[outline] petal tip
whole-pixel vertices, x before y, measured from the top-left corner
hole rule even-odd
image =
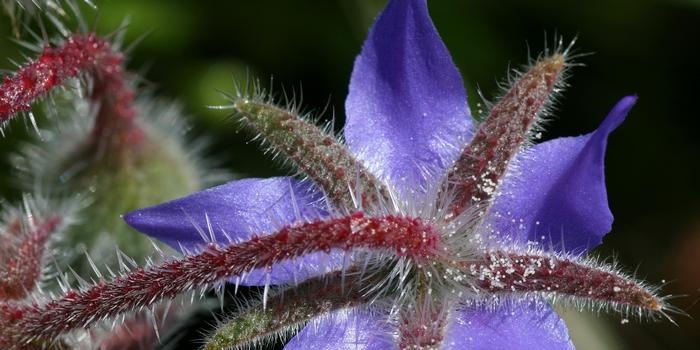
[[[631,95],[624,96],[616,105],[617,108],[619,106],[622,111],[624,111],[624,114],[627,114],[632,107],[637,103],[638,99],[638,95],[636,94],[629,94]]]
[[[608,135],[620,125],[624,122],[628,114],[637,102],[638,98],[637,94],[631,94],[623,97],[616,103],[610,111],[605,119],[596,132],[598,134]]]
[[[143,215],[144,209],[138,209],[126,213],[121,215],[122,220],[128,225],[134,229],[140,232],[146,233],[145,229],[147,225],[148,220],[146,215]]]
[[[433,173],[441,175],[458,155],[471,130],[471,117],[462,78],[430,17],[426,0],[391,0],[376,19],[362,48],[360,55],[356,58],[345,105],[346,113],[345,137],[349,147],[379,178],[389,183],[403,196],[405,187],[430,187],[433,178],[424,176],[424,169],[429,169]]]

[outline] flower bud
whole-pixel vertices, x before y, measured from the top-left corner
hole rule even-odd
[[[89,202],[78,215],[79,222],[66,232],[64,242],[67,247],[74,248],[72,261],[81,257],[83,247],[94,260],[108,262],[105,257],[115,257],[115,247],[139,261],[153,253],[153,246],[146,238],[124,224],[120,215],[131,210],[175,198],[200,189],[216,176],[198,155],[202,142],[187,142],[183,137],[187,128],[181,120],[181,108],[164,102],[144,99],[136,103],[137,115],[149,118],[136,118],[135,127],[128,134],[136,137],[124,137],[125,132],[114,125],[106,125],[116,131],[96,133],[92,118],[81,115],[74,117],[62,116],[56,119],[55,133],[41,132],[42,140],[25,146],[21,153],[13,159],[14,165],[24,173],[20,176],[26,189],[46,194],[53,198],[71,197],[77,194],[84,196]],[[59,105],[52,105],[53,113],[81,110],[86,113],[89,108],[85,102],[79,102],[64,111]],[[78,272],[87,272],[89,267],[87,261]]]

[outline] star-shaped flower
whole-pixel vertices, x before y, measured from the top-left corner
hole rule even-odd
[[[246,255],[255,270],[234,278],[235,283],[266,286],[265,312],[252,317],[244,312],[219,328],[209,341],[212,349],[251,343],[314,320],[291,340],[284,349],[385,349],[389,348],[492,349],[568,349],[573,347],[563,322],[549,306],[554,301],[639,313],[663,312],[667,304],[648,288],[621,273],[583,258],[582,253],[599,244],[613,224],[604,184],[603,160],[608,135],[621,123],[637,99],[631,95],[618,102],[596,131],[582,136],[557,139],[532,146],[528,142],[538,130],[537,124],[560,85],[570,57],[566,47],[545,53],[529,69],[518,76],[480,124],[473,123],[461,77],[429,17],[425,0],[391,0],[377,19],[355,63],[346,104],[345,145],[297,115],[296,111],[279,108],[261,96],[231,96],[234,114],[272,150],[292,163],[308,181],[287,177],[235,181],[173,201],[127,214],[125,219],[131,226],[180,250],[194,252],[206,245],[215,249],[242,243],[257,247],[258,253]],[[268,299],[268,286],[288,286]]]

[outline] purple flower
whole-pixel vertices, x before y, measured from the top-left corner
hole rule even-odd
[[[603,163],[608,136],[623,120],[637,99],[629,95],[616,104],[597,130],[583,136],[562,138],[527,147],[567,64],[567,50],[547,53],[516,81],[491,110],[487,120],[478,125],[473,123],[461,77],[430,19],[425,0],[392,0],[378,17],[356,61],[345,106],[347,118],[344,133],[348,148],[326,137],[303,120],[257,97],[233,97],[233,106],[243,122],[253,129],[277,152],[296,165],[310,181],[299,181],[292,177],[235,181],[157,206],[131,212],[124,217],[131,226],[178,249],[193,251],[205,243],[232,244],[311,222],[327,222],[359,212],[382,223],[392,223],[393,217],[416,218],[441,236],[440,250],[416,255],[344,248],[315,251],[233,278],[234,282],[249,285],[291,285],[338,270],[367,276],[369,300],[357,307],[340,309],[320,316],[292,339],[284,349],[368,349],[405,348],[442,345],[441,349],[573,349],[565,324],[549,306],[550,300],[581,301],[608,308],[661,311],[664,303],[640,284],[619,273],[594,264],[578,255],[601,243],[613,220],[607,203]]]

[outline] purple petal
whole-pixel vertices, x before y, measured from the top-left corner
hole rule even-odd
[[[510,349],[526,350],[547,349],[555,350],[574,349],[565,324],[553,310],[547,305],[525,305],[521,304],[515,305],[510,304],[501,306],[495,310],[479,308],[472,308],[456,311],[454,317],[447,328],[442,348],[444,350],[458,350],[467,349],[471,350]]]
[[[134,228],[179,250],[183,248],[193,252],[213,238],[217,242],[226,244],[248,240],[254,235],[263,235],[273,233],[282,226],[304,219],[318,218],[326,213],[323,204],[313,187],[298,182],[288,177],[280,177],[268,179],[248,179],[235,181],[152,207],[133,211],[124,216],[125,221]],[[285,262],[275,266],[269,271],[255,270],[240,283],[248,285],[261,285],[266,283],[267,272],[270,272],[270,283],[275,284],[294,282],[326,271],[337,264],[338,256],[318,253]]]
[[[352,151],[379,177],[393,186],[395,190],[404,195],[409,195],[408,191],[423,191],[444,174],[448,165],[453,162],[470,134],[471,118],[461,77],[428,14],[426,0],[407,0],[403,1],[391,1],[377,19],[355,63],[346,104],[347,121],[345,127],[345,137]]]
[[[344,310],[325,316],[320,317],[307,325],[304,329],[291,339],[284,349],[289,350],[305,349],[324,350],[388,350],[397,348],[389,335],[390,330],[385,316],[359,310]]]
[[[636,96],[628,96],[619,101],[596,131],[587,135],[557,139],[537,145],[524,155],[519,157],[516,172],[507,178],[493,208],[494,218],[494,229],[507,239],[511,239],[516,243],[531,241],[537,242],[544,247],[562,251],[577,252],[585,251],[601,243],[602,237],[610,231],[613,219],[608,203],[604,177],[604,156],[609,134],[621,124],[636,101]]]

